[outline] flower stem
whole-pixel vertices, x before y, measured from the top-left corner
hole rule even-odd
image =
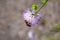
[[[49,0],[40,0],[42,1],[38,4],[36,12],[37,13],[42,9],[47,2]]]
[[[38,10],[35,12],[37,13],[42,9],[47,2],[49,0],[42,0],[40,4],[39,2]]]

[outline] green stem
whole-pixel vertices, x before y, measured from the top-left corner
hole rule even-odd
[[[37,13],[42,9],[47,2],[49,0],[42,0],[40,4],[39,5],[39,9],[35,12]]]
[[[33,13],[32,15],[37,16],[37,14],[44,6],[47,2],[49,0],[40,0],[42,1],[38,4],[37,5],[35,4],[32,5],[32,10],[30,11],[35,10],[36,11],[34,15]]]

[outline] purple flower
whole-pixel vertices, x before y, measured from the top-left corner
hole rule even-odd
[[[36,14],[35,11],[36,10],[32,10],[32,11],[31,13],[30,9],[27,9],[24,13],[23,11],[23,16],[24,20],[25,20],[31,24],[32,25],[38,24],[39,21],[42,15],[39,13],[38,15],[38,13]],[[35,14],[37,15],[36,17]]]

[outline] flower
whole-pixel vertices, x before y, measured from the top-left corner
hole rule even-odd
[[[42,0],[41,3],[37,4],[32,4],[32,8],[31,6],[32,11],[29,9],[27,9],[27,10],[23,12],[23,16],[25,21],[27,25],[27,26],[31,26],[32,25],[38,24],[39,21],[42,16],[41,13],[38,13],[44,6],[47,2],[49,0]]]
[[[32,12],[30,11],[30,9],[27,9],[25,12],[23,12],[23,18],[24,18],[24,20],[25,20],[30,23],[32,25],[38,24],[38,23],[42,15],[37,13],[36,15],[35,10],[32,10]],[[37,16],[36,16],[37,15]]]

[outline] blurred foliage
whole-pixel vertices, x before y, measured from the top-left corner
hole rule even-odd
[[[56,0],[59,1],[60,3],[60,0]]]
[[[52,30],[50,31],[52,32],[60,32],[60,29],[54,29]]]
[[[45,40],[60,40],[60,38],[56,37],[46,37]]]
[[[51,31],[52,32],[60,32],[60,24],[56,24],[58,25],[55,25]]]
[[[57,24],[55,27],[55,28],[60,29],[60,24]]]

